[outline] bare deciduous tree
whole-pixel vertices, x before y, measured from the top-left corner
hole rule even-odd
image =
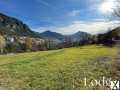
[[[1,34],[0,36],[0,53],[3,53],[4,49],[6,45],[6,42],[3,36]]]
[[[28,37],[27,37],[25,41],[26,50],[29,51],[32,49],[32,39]]]
[[[113,9],[113,16],[118,19],[120,19],[120,0],[116,0],[114,1],[115,7]]]

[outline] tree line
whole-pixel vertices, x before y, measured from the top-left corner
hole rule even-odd
[[[107,32],[109,33],[94,35],[93,36],[83,39],[85,38],[81,39],[77,40],[78,41],[74,41],[70,38],[72,37],[67,37],[63,40],[64,41],[59,43],[54,40],[50,39],[42,39],[38,38],[24,37],[13,36],[13,37],[2,35],[0,33],[0,53],[11,53],[24,52],[39,51],[53,50],[58,49],[73,47],[76,47],[84,45],[95,44],[101,44],[109,46],[114,44],[113,40],[112,42],[113,34],[112,36],[111,32]],[[116,36],[115,33],[114,36]]]

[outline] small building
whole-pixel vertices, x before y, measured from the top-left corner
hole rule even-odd
[[[120,27],[119,27],[117,28],[116,28],[111,31],[110,31],[112,38],[112,40],[119,41],[120,41]]]
[[[119,43],[120,45],[120,27],[118,27],[112,30],[113,31],[108,32],[108,34],[111,38],[112,41],[117,44]]]

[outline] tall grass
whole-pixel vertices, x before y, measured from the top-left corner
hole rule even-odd
[[[0,56],[0,87],[3,88],[8,89],[8,90],[12,88],[12,89],[17,90],[85,90],[84,87],[83,83],[81,80],[85,77],[93,78],[97,78],[104,75],[109,76],[110,72],[109,69],[108,69],[111,62],[112,58],[116,53],[116,51],[114,48],[110,48],[101,46],[91,45],[93,46],[86,46],[74,48],[68,48],[59,50],[51,51],[46,51],[30,53],[17,54],[13,55],[6,55]]]

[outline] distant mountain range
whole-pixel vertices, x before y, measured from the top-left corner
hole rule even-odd
[[[91,34],[84,32],[82,32],[78,31],[77,33],[70,35],[63,35],[59,33],[49,31],[45,31],[45,32],[39,34],[40,36],[46,39],[50,39],[57,40],[62,42],[62,41],[66,39],[64,38],[69,38],[73,41],[77,41],[84,40],[92,36],[91,35]]]
[[[15,18],[11,17],[8,16],[1,13],[0,14],[0,33],[6,35],[14,36],[14,35],[18,36],[35,37],[46,39],[51,39],[59,42],[63,42],[64,41],[66,37],[70,37],[71,39],[71,40],[75,41],[79,41],[80,40],[85,39],[91,36],[91,35],[85,32],[80,32],[80,31],[74,34],[70,35],[62,35],[62,34],[50,31],[49,30],[41,33],[35,32],[31,30],[28,26],[21,21]]]

